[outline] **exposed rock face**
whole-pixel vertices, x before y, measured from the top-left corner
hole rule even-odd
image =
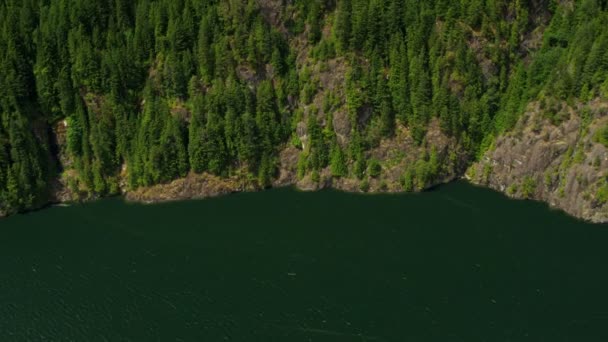
[[[292,1],[286,0],[256,0],[256,2],[259,7],[262,14],[266,20],[274,26],[284,30],[283,23],[281,19],[281,15],[283,12],[283,8],[292,3]]]
[[[300,151],[294,147],[290,146],[281,151],[280,156],[279,154],[280,168],[278,178],[273,182],[273,186],[276,187],[289,186],[295,184],[297,181],[297,165],[299,157]]]
[[[551,206],[559,208],[574,216],[594,222],[608,222],[608,205],[597,198],[598,191],[606,184],[608,173],[608,149],[603,145],[595,141],[596,132],[608,123],[608,104],[596,101],[585,106],[580,105],[574,108],[566,106],[559,114],[566,119],[557,125],[544,118],[538,104],[532,104],[512,132],[497,139],[493,147],[484,155],[480,161],[469,169],[467,176],[475,183],[488,186],[516,198],[528,198],[548,202]]]
[[[199,199],[224,195],[237,192],[248,191],[253,191],[258,190],[245,181],[245,178],[234,177],[228,178],[222,178],[207,174],[198,174],[190,173],[189,175],[166,184],[161,184],[149,187],[139,188],[133,191],[125,192],[126,200],[148,203],[193,199]]]

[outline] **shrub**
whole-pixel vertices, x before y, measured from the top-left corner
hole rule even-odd
[[[536,189],[536,184],[535,180],[531,177],[530,176],[526,176],[522,184],[521,192],[523,197],[526,198],[530,198],[533,196]]]
[[[369,176],[373,178],[378,178],[381,174],[382,168],[380,164],[377,160],[374,159],[370,161],[368,169],[369,175]]]

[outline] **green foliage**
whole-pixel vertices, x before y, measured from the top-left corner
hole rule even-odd
[[[313,171],[319,171],[327,166],[329,161],[329,151],[327,142],[327,138],[318,122],[317,118],[312,114],[308,119],[307,129],[308,135],[308,144],[307,148],[308,156],[307,168]]]
[[[381,174],[382,168],[378,160],[374,159],[373,159],[369,162],[368,169],[368,173],[371,178],[378,178]]]
[[[119,181],[125,173],[132,188],[170,181],[191,172],[228,176],[244,172],[261,186],[269,186],[276,175],[279,150],[290,141],[299,148],[303,147],[295,131],[303,121],[309,133],[298,166],[299,177],[329,167],[333,177],[347,177],[350,170],[360,180],[378,176],[378,163],[366,160],[369,149],[397,134],[408,131],[416,144],[426,146],[430,124],[437,119],[443,132],[451,136],[472,156],[479,156],[500,133],[511,130],[531,100],[555,98],[555,103],[545,103],[544,114],[556,124],[567,118],[558,103],[587,102],[599,96],[608,97],[608,11],[605,1],[478,1],[354,0],[320,1],[296,0],[281,9],[276,22],[263,15],[255,1],[174,0],[39,0],[7,1],[0,3],[0,193],[0,211],[20,211],[45,202],[51,182],[62,171],[69,171],[71,186],[98,196],[119,192]],[[439,154],[434,149],[404,171],[402,186],[407,190],[423,188],[443,172]],[[347,148],[340,147],[332,125],[333,115],[346,109],[352,130]],[[50,132],[53,127],[66,127],[64,155],[71,162],[61,171]],[[327,81],[318,71],[332,73],[331,66],[345,67],[344,89],[325,89]],[[529,41],[538,25],[546,28],[537,48]],[[608,127],[596,135],[595,140],[608,146]],[[316,103],[319,91],[324,91],[321,111],[312,110]]]
[[[425,189],[430,184],[437,179],[441,172],[441,165],[436,148],[433,147],[430,154],[424,155],[413,164],[408,166],[400,179],[403,190],[407,192],[412,191]]]
[[[608,203],[608,181],[604,180],[602,185],[598,188],[595,198],[598,204],[603,205],[607,203]]]
[[[320,175],[318,171],[317,170],[313,170],[311,174],[311,180],[316,183],[318,183],[320,180]]]
[[[597,131],[595,137],[594,137],[596,142],[600,143],[607,147],[608,147],[608,124],[606,125]]]
[[[521,193],[524,198],[532,198],[536,189],[536,184],[535,179],[529,176],[526,176],[523,181],[521,187]]]
[[[362,109],[372,107],[375,113],[367,121],[374,123],[373,116],[381,118],[383,135],[390,136],[396,119],[407,125],[416,144],[423,144],[430,119],[435,116],[439,117],[444,131],[461,139],[463,145],[476,154],[488,138],[512,129],[529,102],[545,91],[562,99],[575,97],[587,101],[602,93],[608,70],[608,35],[603,28],[608,24],[608,12],[603,2],[594,0],[578,2],[571,8],[566,4],[551,2],[551,19],[540,48],[522,53],[522,38],[535,28],[531,25],[545,20],[532,3],[523,1],[489,2],[471,1],[463,5],[434,2],[429,5],[410,0],[391,0],[379,5],[378,1],[343,0],[338,1],[333,31],[338,53],[351,60],[351,69],[347,75],[346,94],[348,110],[354,123],[361,124]],[[475,41],[486,41],[482,51],[471,48],[473,36]],[[560,110],[549,117],[556,123],[564,119]],[[529,55],[530,64],[522,62]],[[533,12],[539,18],[531,18]]]
[[[0,104],[2,123],[0,130],[0,209],[8,211],[25,209],[45,200],[49,178],[54,177],[49,138],[44,128],[66,119],[66,150],[76,176],[69,181],[77,188],[101,195],[118,192],[118,180],[125,164],[131,187],[146,186],[182,177],[190,171],[227,175],[242,168],[257,175],[260,185],[267,186],[275,175],[277,146],[289,136],[287,116],[280,114],[287,97],[298,93],[297,76],[293,72],[295,62],[283,37],[264,20],[256,7],[241,1],[229,6],[221,2],[201,0],[172,1],[166,0],[110,1],[72,0],[12,2],[0,4],[0,19],[3,25],[0,35]],[[268,64],[274,67],[274,81],[263,80],[253,89],[235,75],[236,66],[241,65],[257,72]],[[324,8],[312,6],[308,17],[319,24],[315,35],[320,33],[321,17],[314,14]]]
[[[354,172],[356,176],[360,180],[364,178],[367,164],[365,160],[363,155],[358,155],[356,159],[355,160],[354,168]]]
[[[333,177],[344,177],[348,176],[348,169],[346,163],[346,157],[344,153],[338,144],[334,144],[331,150],[330,170]]]
[[[409,168],[408,168],[401,178],[401,183],[403,191],[408,192],[414,191],[414,175],[411,169]]]
[[[361,180],[359,184],[359,187],[360,191],[364,192],[368,192],[370,188],[370,184],[368,179],[366,178],[362,180]]]
[[[303,179],[306,174],[308,167],[308,156],[306,152],[299,154],[299,157],[297,167],[297,173],[298,179]]]
[[[508,195],[513,196],[517,193],[518,189],[518,188],[517,184],[511,184],[506,190]]]

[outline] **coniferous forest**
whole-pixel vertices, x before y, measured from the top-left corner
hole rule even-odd
[[[458,143],[468,164],[479,159],[498,137],[512,130],[530,103],[539,102],[547,118],[558,125],[562,119],[555,107],[608,99],[608,0],[425,0],[33,0],[0,0],[0,211],[11,214],[47,203],[59,179],[73,191],[99,197],[176,180],[191,173],[229,177],[240,175],[261,188],[271,186],[280,168],[279,154],[288,146],[298,149],[297,177],[312,175],[313,179],[328,168],[333,176],[365,180],[380,176],[383,160],[370,159],[366,152],[406,130],[416,146],[424,146],[432,122],[438,122],[441,132]],[[423,186],[441,173],[441,161],[435,148],[429,148],[422,171],[415,168],[403,170],[403,190],[414,189],[412,176]],[[348,120],[349,134],[337,134],[332,124],[339,114]],[[595,140],[608,146],[608,125]],[[328,80],[321,73],[339,81],[336,88],[327,87]]]

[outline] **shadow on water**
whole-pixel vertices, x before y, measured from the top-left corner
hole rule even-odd
[[[381,341],[608,341],[608,274],[604,269],[608,257],[606,225],[592,225],[575,219],[537,202],[511,200],[493,191],[456,181],[420,194],[362,196],[329,190],[315,193],[299,192],[288,188],[202,200],[151,205],[128,204],[119,198],[50,209],[0,220],[0,328],[5,340],[100,340]]]

